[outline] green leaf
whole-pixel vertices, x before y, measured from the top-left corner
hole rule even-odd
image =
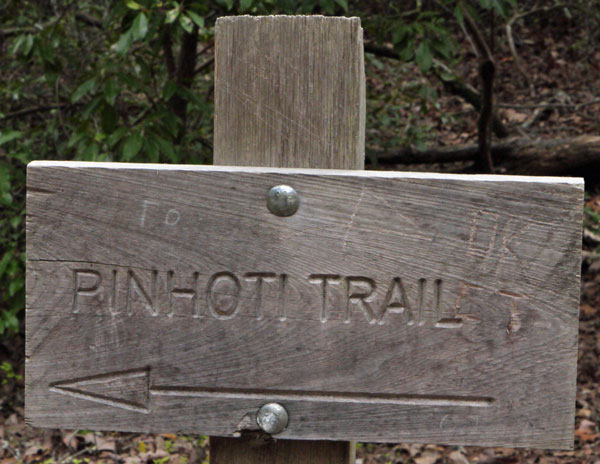
[[[0,315],[0,335],[6,330],[13,333],[18,331],[19,327],[19,321],[17,317],[12,313],[7,311],[3,311]]]
[[[454,74],[446,72],[441,72],[439,77],[444,81],[448,82],[457,80],[457,78]]]
[[[106,80],[104,84],[103,89],[104,98],[109,105],[114,106],[116,99],[120,92],[120,87],[118,82],[116,78],[112,77]]]
[[[113,106],[108,104],[104,104],[103,106],[101,122],[103,133],[111,133],[114,131],[117,119],[117,114]]]
[[[9,171],[7,167],[3,165],[0,165],[0,193],[9,192],[10,190],[11,185],[10,180],[10,175]]]
[[[92,161],[98,160],[97,159],[99,152],[99,145],[92,141],[91,141],[81,150],[80,157],[85,160]]]
[[[7,251],[0,260],[0,276],[1,278],[4,274],[8,265],[12,258],[13,254],[12,250]]]
[[[140,133],[135,133],[127,138],[123,146],[122,157],[124,161],[129,161],[133,159],[137,154],[140,150],[142,146],[143,140]]]
[[[187,14],[191,19],[200,29],[204,28],[204,18],[200,16],[196,13],[192,11],[188,11]]]
[[[182,15],[179,18],[179,22],[182,28],[189,34],[191,34],[193,30],[193,23],[192,21],[189,17]]]
[[[453,44],[451,40],[446,38],[447,40],[434,39],[432,42],[432,46],[435,52],[439,55],[447,59],[452,55],[453,51]]]
[[[142,9],[142,6],[138,3],[133,0],[126,0],[125,2],[127,7],[130,9],[134,10],[138,10]]]
[[[105,140],[105,142],[109,148],[113,148],[123,137],[126,134],[127,130],[125,127],[120,127],[117,129],[108,136]]]
[[[197,92],[192,91],[192,90],[182,86],[181,86],[179,87],[178,87],[176,92],[178,96],[180,96],[185,99],[189,102],[198,105],[202,105],[203,101],[200,97]]]
[[[89,79],[83,83],[75,90],[71,96],[71,103],[75,103],[81,99],[84,96],[95,89],[96,85],[96,77],[92,77],[94,78]]]
[[[406,41],[409,37],[411,30],[410,28],[404,25],[398,25],[400,26],[396,27],[392,33],[392,43],[396,45],[396,44],[400,44]]]
[[[10,219],[11,228],[16,229],[21,225],[22,217],[19,215],[15,216]]]
[[[240,0],[239,5],[241,13],[242,12],[244,12],[250,9],[252,5],[253,1],[254,0]]]
[[[347,0],[335,0],[336,3],[341,7],[342,7],[345,12],[349,11],[348,10],[348,4]]]
[[[425,41],[421,41],[415,52],[415,59],[416,63],[421,71],[422,72],[427,72],[431,68],[432,64],[432,57],[430,49],[428,43]]]
[[[11,205],[13,201],[13,198],[10,192],[4,192],[0,194],[0,204],[7,206]]]
[[[17,54],[21,46],[22,46],[26,39],[26,35],[24,34],[16,37],[16,38],[9,49],[9,53],[15,55]]]
[[[492,2],[494,10],[497,11],[495,12],[501,16],[501,17],[506,18],[508,14],[506,7],[501,1],[497,0],[493,0]]]
[[[173,23],[178,17],[180,12],[179,7],[177,7],[172,9],[167,12],[165,21],[168,25],[169,24]]]
[[[133,74],[122,72],[117,74],[120,81],[122,81],[129,90],[135,93],[139,92],[143,88],[142,84],[137,76]]]
[[[24,43],[22,50],[23,55],[28,55],[30,52],[33,46],[34,41],[34,37],[30,34],[27,34]]]
[[[459,23],[462,23],[464,20],[464,13],[460,3],[457,3],[454,9],[454,15]]]
[[[370,59],[370,63],[374,65],[378,70],[383,70],[384,68],[384,64],[379,60],[373,57],[371,58]]]
[[[437,93],[435,89],[426,85],[424,85],[419,89],[418,93],[421,98],[425,100],[435,100],[438,98]]]
[[[73,132],[73,133],[67,142],[67,148],[71,148],[80,143],[82,139],[84,139],[86,136],[85,132]]]
[[[322,8],[324,12],[331,15],[335,14],[335,5],[334,0],[319,0],[320,7]]]
[[[177,85],[174,81],[170,80],[164,84],[162,91],[162,96],[164,100],[169,100],[173,95],[177,89]]]
[[[413,28],[416,34],[420,36],[423,36],[425,33],[425,29],[423,25],[423,24],[417,22],[413,24]]]
[[[8,292],[9,296],[13,296],[19,291],[23,289],[23,279],[15,279],[10,281],[8,288]]]
[[[159,149],[157,145],[152,138],[144,138],[144,149],[147,156],[148,161],[155,163],[159,162]]]
[[[4,144],[20,137],[23,133],[20,131],[10,130],[12,131],[4,132],[0,132],[0,146]]]
[[[139,40],[143,39],[146,35],[148,31],[148,20],[144,12],[140,12],[136,17],[131,28],[134,40]]]
[[[172,162],[177,162],[177,157],[175,152],[173,143],[166,140],[156,135],[154,139],[160,148],[161,152],[166,155],[168,159]]]
[[[182,121],[178,116],[171,115],[165,118],[162,122],[162,124],[166,130],[172,137],[176,137],[179,131]]]
[[[133,41],[133,37],[131,28],[129,30],[121,35],[117,43],[112,46],[118,55],[124,55],[129,49]]]
[[[409,39],[404,45],[403,47],[398,50],[398,54],[400,59],[404,61],[409,61],[413,59],[414,55],[414,43],[413,39]]]
[[[81,119],[87,119],[98,107],[102,101],[103,99],[102,95],[97,95],[86,105],[79,115]]]

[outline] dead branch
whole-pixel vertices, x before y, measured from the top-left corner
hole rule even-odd
[[[482,98],[478,128],[479,154],[475,164],[475,170],[482,172],[493,172],[493,163],[490,150],[491,140],[491,123],[493,111],[493,82],[495,71],[495,63],[490,50],[482,34],[477,25],[463,4],[461,4],[465,28],[479,52],[480,59],[479,68],[479,73],[482,89],[481,93]]]
[[[493,82],[495,71],[495,66],[493,61],[485,59],[480,65],[479,70],[482,83],[482,103],[478,125],[479,156],[476,165],[476,170],[489,173],[493,172],[493,163],[490,150],[491,142],[491,122],[493,99]]]
[[[546,102],[542,102],[535,104],[528,104],[524,105],[518,104],[499,104],[496,106],[503,108],[509,108],[522,110],[543,108],[541,109],[576,109],[597,104],[600,104],[600,99],[594,99],[587,102],[576,103],[570,104],[554,104]]]
[[[596,261],[600,260],[600,255],[599,253],[582,250],[582,260],[588,263],[592,263]]]
[[[475,22],[471,16],[468,11],[461,2],[461,4],[464,20],[465,30],[472,40],[475,46],[479,53],[480,59],[485,59],[493,62],[493,58],[490,50],[481,32]]]
[[[439,79],[447,92],[461,98],[473,106],[478,113],[481,109],[481,97],[479,93],[475,88],[459,79],[448,80],[443,77],[444,73],[449,74],[453,74],[451,70],[444,64],[435,58],[433,61],[433,68],[435,76]],[[396,52],[391,48],[379,46],[369,43],[365,43],[365,52],[372,53],[377,56],[399,60],[400,58]],[[511,134],[498,116],[494,113],[492,117],[492,128],[495,135],[499,138],[506,138]]]
[[[213,48],[214,46],[214,42],[211,42],[203,47],[197,54],[197,58],[198,57],[202,55],[207,51]]]
[[[210,66],[214,63],[214,57],[212,57],[204,62],[204,63],[196,68],[194,72],[194,75],[199,73]]]
[[[556,175],[579,174],[583,172],[591,172],[600,166],[600,136],[579,136],[570,138],[558,139],[544,139],[536,140],[524,137],[511,138],[492,145],[490,151],[500,171],[506,173],[534,175]],[[367,160],[375,158],[380,165],[406,165],[440,163],[474,162],[478,155],[479,145],[470,144],[435,148],[420,151],[410,148],[403,148],[398,150],[385,152],[371,151]],[[471,166],[465,169],[460,167],[460,171],[472,171]]]
[[[64,103],[58,103],[56,104],[42,105],[40,106],[22,109],[20,110],[5,114],[4,116],[0,117],[0,120],[8,120],[26,116],[37,113],[45,112],[50,111],[54,109],[59,109],[74,106],[78,104]]]
[[[102,20],[90,14],[88,14],[84,12],[78,12],[75,14],[75,18],[80,21],[94,27],[101,28],[102,28],[103,24],[102,25]]]
[[[11,27],[0,30],[0,37],[8,37],[19,34],[26,33],[33,34],[39,32],[39,30],[33,27]]]
[[[513,58],[514,63],[529,89],[531,97],[535,96],[535,88],[528,74],[523,67],[519,56],[516,49],[512,33],[512,26],[514,22],[517,18],[517,16],[513,16],[506,24],[505,29],[509,49]]]

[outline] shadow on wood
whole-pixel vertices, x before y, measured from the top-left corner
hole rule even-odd
[[[344,442],[287,440],[280,440],[266,444],[253,443],[253,439],[210,437],[210,458],[212,464],[254,464],[258,463],[267,464],[353,464],[355,460],[355,446]]]

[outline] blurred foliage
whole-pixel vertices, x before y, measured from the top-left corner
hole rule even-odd
[[[176,163],[210,163],[212,155],[213,76],[212,53],[215,20],[218,16],[240,14],[315,14],[360,16],[367,37],[374,43],[391,45],[404,62],[416,64],[423,74],[431,72],[437,60],[442,60],[451,69],[456,60],[457,40],[462,11],[456,0],[393,2],[385,0],[218,0],[214,1],[164,0],[8,0],[0,4],[0,333],[18,330],[24,306],[25,249],[25,165],[33,159],[47,159]],[[385,141],[397,146],[409,144],[420,147],[427,138],[427,126],[417,124],[418,114],[411,120],[399,121],[399,109],[417,99],[424,113],[436,102],[436,91],[425,80],[403,89],[391,89],[384,100],[368,95],[369,125],[387,128],[395,134]],[[504,22],[517,7],[516,0],[476,0],[466,7],[479,22],[491,11]],[[376,68],[379,60],[368,53],[367,58]],[[456,78],[446,72],[445,79]]]
[[[600,237],[600,213],[594,209],[586,205],[584,208],[584,212],[583,227],[591,234],[596,237]],[[596,254],[600,254],[600,244],[598,244],[593,251]]]

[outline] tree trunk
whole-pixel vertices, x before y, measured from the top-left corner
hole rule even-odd
[[[195,24],[191,33],[185,32],[183,36],[175,80],[179,87],[190,89],[192,85],[197,58],[198,28]],[[179,144],[186,133],[187,121],[187,111],[188,99],[176,93],[170,99],[169,104],[174,114],[180,119],[181,123],[177,139]]]

